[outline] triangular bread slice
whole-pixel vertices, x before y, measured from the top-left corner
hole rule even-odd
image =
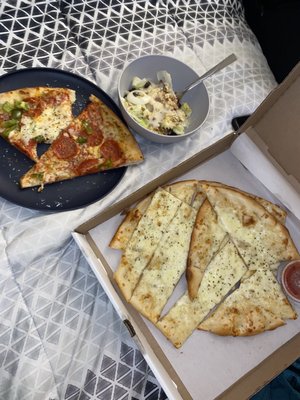
[[[129,302],[147,318],[154,323],[158,320],[163,309],[186,268],[187,259],[191,235],[196,217],[196,211],[186,203],[182,203],[178,208],[177,212],[164,233],[159,243],[151,260],[144,270]]]
[[[266,269],[257,269],[251,277],[243,281],[238,289],[225,299],[225,300],[216,310],[212,315],[200,324],[199,329],[205,330],[220,335],[245,336],[254,335],[265,331],[274,329],[285,324],[285,320],[290,319],[296,319],[297,315],[283,293],[279,284],[270,270]]]
[[[300,257],[287,229],[257,201],[244,193],[228,188],[207,185],[205,191],[208,198],[218,216],[218,219],[224,229],[230,236],[249,269],[254,270],[261,267],[276,269],[280,261],[296,259]]]
[[[114,277],[126,300],[129,301],[144,269],[150,261],[163,235],[177,211],[182,202],[165,190],[158,190],[153,196],[149,205],[139,222],[130,239],[122,256]]]
[[[196,298],[201,281],[206,268],[210,261],[219,250],[222,243],[225,239],[227,235],[226,231],[222,227],[218,222],[217,216],[208,199],[206,199],[201,206],[198,211],[191,239],[186,272],[188,291],[191,300]]]
[[[125,216],[118,227],[114,235],[109,244],[109,247],[114,249],[121,250],[125,250],[126,247],[132,235],[140,220],[146,211],[150,204],[153,196],[153,192],[152,194],[139,201],[137,205],[133,208],[132,208],[127,211]]]
[[[191,301],[187,292],[183,295],[162,319],[158,321],[156,325],[161,331],[173,344],[177,348],[181,347],[186,340],[192,333],[211,310],[219,303],[241,278],[247,270],[247,268],[238,253],[233,243],[229,239],[222,248],[211,261],[207,267],[203,277],[201,283],[196,299]]]
[[[199,186],[201,191],[202,189],[204,192],[208,185],[210,186],[226,188],[236,191],[242,194],[244,194],[254,199],[259,203],[271,214],[280,222],[283,224],[285,223],[287,212],[282,208],[278,205],[259,196],[254,195],[232,186],[222,183],[214,181],[207,181],[201,180],[203,181],[199,181]]]
[[[152,193],[137,203],[133,208],[129,210],[117,229],[109,245],[110,248],[124,250],[139,221],[149,205],[154,194]],[[197,208],[204,200],[205,194],[201,193],[197,194],[197,188],[198,180],[187,180],[185,181],[179,181],[169,185],[163,186],[163,189],[167,191],[182,201],[190,205],[195,202]]]

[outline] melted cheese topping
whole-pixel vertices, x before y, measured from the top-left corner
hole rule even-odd
[[[165,336],[171,340],[175,347],[180,347],[193,331],[213,308],[219,303],[241,278],[247,270],[245,265],[232,242],[228,241],[220,251],[213,259],[208,266],[202,279],[198,294],[195,300],[191,301],[187,291],[170,310],[167,315],[160,320],[157,324],[158,328],[162,331]]]
[[[182,203],[161,239],[159,244],[150,262],[145,269],[130,301],[141,313],[153,322],[157,321],[163,308],[167,302],[186,267],[187,258],[192,230],[196,216],[196,211],[187,204]]]
[[[38,136],[43,136],[46,143],[51,143],[58,135],[60,131],[68,126],[71,121],[72,117],[71,108],[69,102],[64,102],[57,107],[49,107],[45,108],[41,114],[37,117],[33,118],[25,115],[21,117],[21,127],[20,131],[12,131],[9,136],[9,138],[17,138],[17,137],[27,143],[32,139]]]
[[[144,269],[150,260],[165,231],[181,203],[181,201],[164,190],[159,190],[153,197],[147,210],[140,220],[138,225],[128,243],[117,270],[114,276],[124,295],[127,301],[131,298],[133,292]]]
[[[210,317],[200,324],[199,328],[222,334],[241,335],[247,335],[274,328],[283,324],[285,319],[291,318],[295,319],[297,316],[284,295],[279,284],[270,270],[266,269],[258,269],[252,276],[242,282],[239,288],[230,295],[225,300]]]

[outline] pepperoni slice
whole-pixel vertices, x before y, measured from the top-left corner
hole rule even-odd
[[[44,107],[42,103],[41,99],[35,98],[27,98],[23,100],[29,105],[29,110],[25,111],[24,114],[30,117],[36,117],[42,114]]]
[[[122,152],[117,142],[112,139],[107,139],[103,144],[100,149],[101,153],[106,160],[110,160],[115,162],[115,161],[119,160],[122,156]]]
[[[86,174],[99,172],[99,160],[97,159],[89,159],[80,163],[76,168],[79,175],[84,175]]]
[[[60,136],[52,143],[52,148],[56,156],[60,159],[69,159],[77,155],[78,150],[77,145],[74,140],[69,136],[66,134],[64,134]]]
[[[99,129],[94,129],[92,134],[88,135],[87,136],[87,142],[89,146],[100,146],[103,141],[103,135],[101,130]]]

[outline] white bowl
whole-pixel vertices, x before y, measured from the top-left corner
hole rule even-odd
[[[118,95],[121,112],[129,127],[134,131],[143,137],[157,143],[173,143],[181,140],[193,134],[198,130],[205,120],[208,114],[209,108],[209,99],[207,91],[204,84],[202,83],[192,89],[184,96],[183,100],[188,103],[192,110],[192,113],[189,119],[189,124],[183,135],[163,135],[152,131],[142,126],[134,120],[124,107],[121,100],[126,92],[131,88],[132,81],[135,76],[148,79],[157,83],[157,77],[156,75],[158,71],[166,71],[171,74],[173,84],[173,88],[175,92],[181,91],[199,77],[195,71],[187,65],[180,61],[172,57],[160,55],[149,55],[134,60],[126,66],[120,77],[118,85]]]

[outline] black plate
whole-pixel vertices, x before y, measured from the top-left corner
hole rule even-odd
[[[0,196],[14,203],[31,209],[57,211],[76,209],[92,203],[104,197],[118,184],[124,175],[127,167],[123,167],[108,171],[76,178],[71,180],[46,185],[42,191],[38,193],[38,188],[19,189],[19,179],[34,163],[0,137]],[[19,70],[0,77],[0,88],[1,92],[27,87],[42,86],[71,88],[76,91],[76,101],[73,108],[74,115],[78,115],[88,102],[89,95],[93,94],[99,98],[121,118],[121,114],[117,106],[111,98],[98,87],[86,79],[65,71],[48,68],[34,68]],[[38,149],[39,154],[46,150],[46,145],[41,145]]]

